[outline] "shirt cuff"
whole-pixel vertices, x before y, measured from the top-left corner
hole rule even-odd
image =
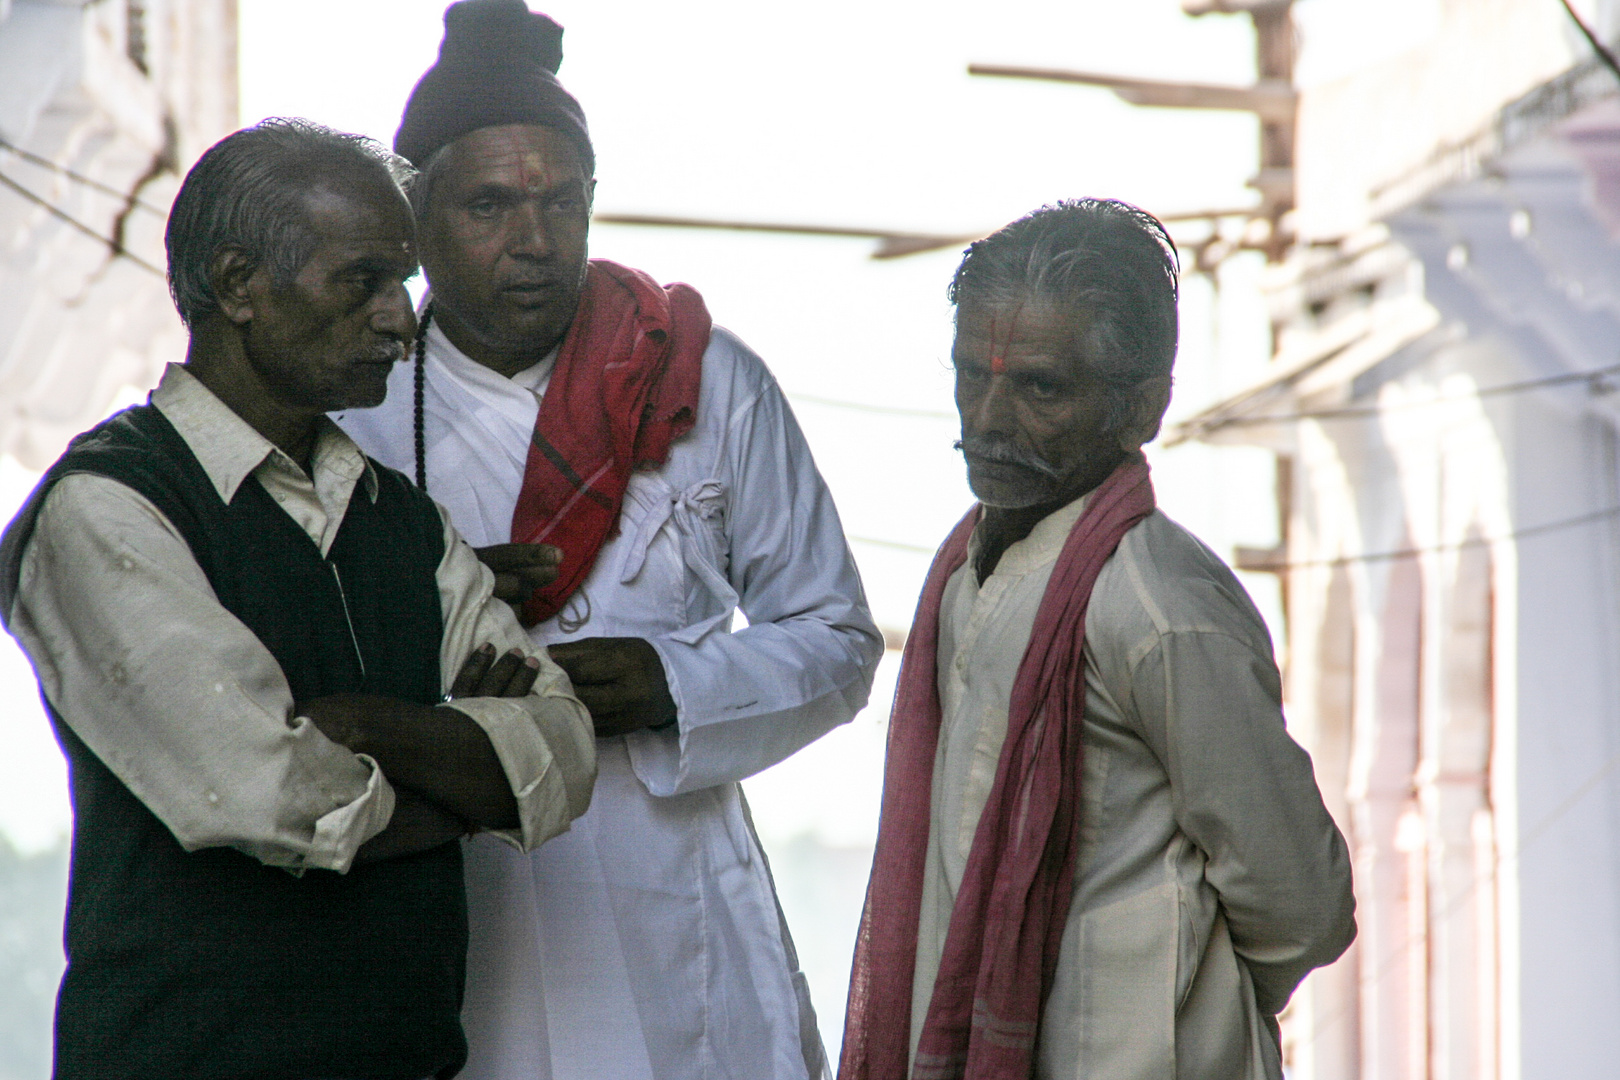
[[[371,771],[365,791],[352,801],[329,812],[317,820],[309,851],[294,869],[327,869],[347,873],[359,847],[385,829],[395,809],[395,793],[374,759],[364,753],[355,756]]]
[[[490,830],[492,834],[526,852],[566,830],[570,822],[588,809],[596,772],[594,729],[583,706],[571,697],[529,695],[524,698],[461,698],[445,703],[470,717],[489,737],[517,802],[520,825],[518,829]]]

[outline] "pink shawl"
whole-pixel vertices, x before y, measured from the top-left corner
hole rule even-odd
[[[1097,575],[1126,532],[1155,509],[1148,466],[1140,454],[1132,454],[1094,491],[1057,559],[1011,692],[1008,728],[992,789],[980,819],[953,910],[939,970],[910,1076],[915,1080],[1027,1080],[1031,1078],[1042,1005],[1052,984],[1073,886],[1085,694],[1083,649],[1086,609]],[[980,509],[975,506],[946,539],[932,563],[906,647],[889,731],[879,835],[855,955],[838,1080],[903,1080],[907,1076],[912,990],[936,748],[942,715],[937,682],[938,624],[946,583],[964,561]]]

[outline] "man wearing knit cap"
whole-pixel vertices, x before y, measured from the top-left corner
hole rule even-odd
[[[338,418],[367,451],[419,480],[496,571],[537,644],[544,642],[594,716],[600,775],[590,812],[532,856],[475,840],[466,849],[471,932],[466,1010],[470,1077],[642,1080],[820,1078],[827,1070],[806,988],[738,782],[790,755],[863,707],[881,649],[834,507],[786,401],[759,357],[712,321],[698,292],[586,255],[595,159],[581,106],[556,81],[562,29],[518,0],[467,0],[449,7],[441,56],[413,91],[394,145],[422,171],[412,194],[429,293],[413,360],[395,371],[385,405]],[[732,632],[739,609],[749,625]]]

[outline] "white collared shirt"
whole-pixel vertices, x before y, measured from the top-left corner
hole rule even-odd
[[[62,478],[46,498],[22,563],[9,627],[33,662],[45,695],[73,730],[189,850],[225,845],[287,870],[348,869],[358,847],[388,825],[395,794],[374,760],[333,743],[295,709],[288,683],[272,655],[251,631],[220,604],[184,538],[152,503],[120,482],[88,473]],[[378,483],[371,463],[338,427],[322,420],[308,474],[182,368],[171,364],[151,400],[183,438],[226,503],[249,478],[259,483],[326,554],[358,484],[374,500]],[[461,698],[452,704],[486,730],[517,797],[521,826],[504,837],[527,850],[562,831],[587,805],[596,762],[591,724],[564,674],[540,650],[541,674],[528,698]],[[446,689],[470,651],[485,642],[536,653],[506,604],[491,597],[493,578],[445,520],[445,553],[436,573],[443,623],[439,668]]]

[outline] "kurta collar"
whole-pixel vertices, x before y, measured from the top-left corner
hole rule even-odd
[[[552,374],[560,349],[560,343],[534,364],[508,378],[473,360],[452,343],[435,320],[429,327],[427,341],[429,355],[439,360],[450,374],[461,382],[488,388],[497,392],[511,393],[513,386],[527,391],[538,397],[543,394]]]
[[[280,468],[302,472],[302,468],[227,406],[183,366],[169,363],[157,388],[151,393],[151,404],[165,416],[193,452],[222,500],[229,505],[242,482],[270,459]],[[326,471],[349,481],[362,481],[372,502],[378,498],[378,481],[370,460],[346,434],[326,417],[319,418],[312,460],[312,472]]]
[[[1073,527],[1083,512],[1090,496],[1090,492],[1061,507],[1039,521],[1025,538],[1010,545],[1002,555],[992,575],[1010,574],[1021,575],[1030,573],[1056,561]],[[982,524],[975,528],[970,538],[967,565],[974,566],[982,543]]]

